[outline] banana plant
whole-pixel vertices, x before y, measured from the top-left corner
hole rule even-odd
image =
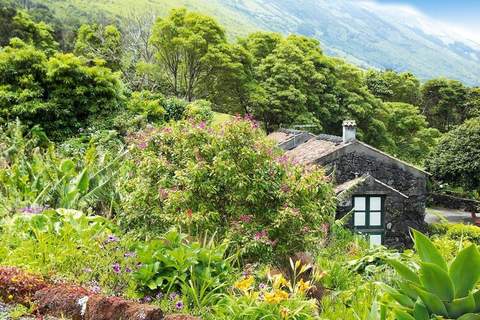
[[[480,277],[480,255],[477,246],[473,244],[461,250],[449,265],[427,236],[415,230],[412,230],[416,251],[420,259],[419,267],[414,270],[410,267],[396,260],[387,261],[396,271],[400,278],[397,289],[384,284],[380,284],[388,297],[387,303],[397,320],[419,320],[442,319],[480,320],[480,291],[477,287]]]

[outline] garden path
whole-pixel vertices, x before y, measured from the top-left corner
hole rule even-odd
[[[471,224],[471,213],[460,210],[453,209],[435,208],[427,208],[426,211],[425,221],[429,224],[441,222],[442,220],[446,220],[452,223],[458,223]]]

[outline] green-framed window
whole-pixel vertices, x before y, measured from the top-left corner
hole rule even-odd
[[[353,224],[355,230],[367,236],[371,246],[382,245],[384,236],[385,197],[380,195],[357,195],[353,197],[353,208],[354,212],[353,217]]]

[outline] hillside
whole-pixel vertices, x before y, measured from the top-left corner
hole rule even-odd
[[[461,80],[470,85],[480,85],[480,45],[443,30],[443,26],[420,14],[400,8],[379,6],[372,2],[340,0],[335,2],[311,0],[178,0],[101,0],[93,2],[82,0],[61,1],[57,0],[40,0],[45,4],[54,9],[59,16],[71,21],[72,16],[75,20],[82,21],[110,17],[123,18],[134,12],[156,12],[160,15],[164,15],[172,8],[182,6],[214,16],[226,27],[231,37],[237,37],[256,30],[270,30],[285,33],[298,33],[318,38],[327,53],[345,58],[360,66],[413,72],[422,79],[444,76],[450,78]]]

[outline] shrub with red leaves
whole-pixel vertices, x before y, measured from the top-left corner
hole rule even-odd
[[[17,303],[28,305],[33,299],[34,294],[38,291],[46,287],[47,283],[40,277],[26,272],[17,268],[7,267],[0,267],[0,298],[6,302]]]

